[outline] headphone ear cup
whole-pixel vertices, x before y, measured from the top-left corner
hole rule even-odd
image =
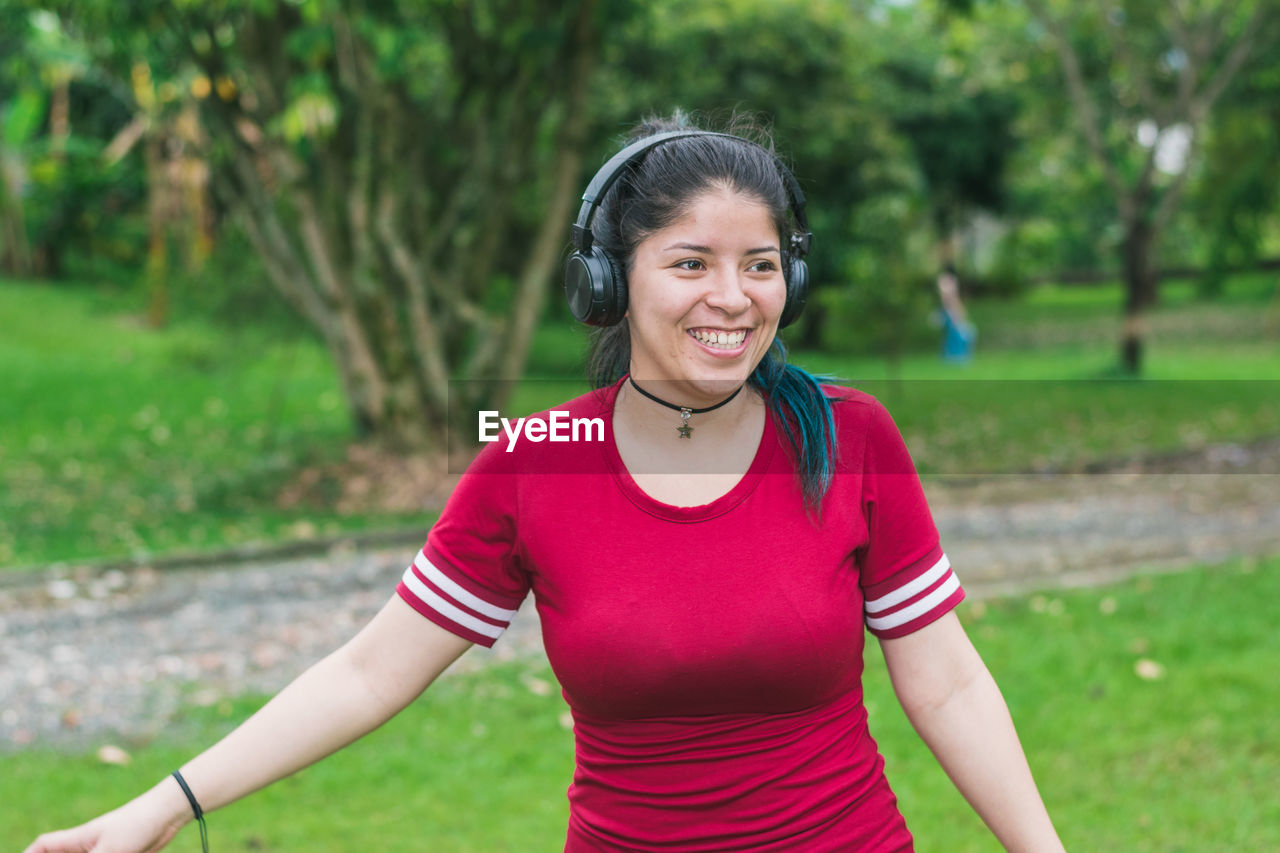
[[[807,299],[808,281],[808,271],[806,263],[802,258],[792,257],[789,261],[785,278],[786,284],[786,299],[783,311],[779,321],[779,329],[784,328],[796,320],[803,311]]]
[[[601,254],[611,271],[611,280],[613,284],[613,292],[612,297],[608,303],[609,310],[602,325],[610,326],[621,322],[627,313],[629,302],[628,282],[623,267],[615,262],[611,254],[601,251]]]
[[[566,262],[565,277],[565,294],[572,313],[580,322],[597,326],[607,326],[616,324],[626,312],[626,289],[625,278],[611,256],[596,245],[586,252],[574,251]]]

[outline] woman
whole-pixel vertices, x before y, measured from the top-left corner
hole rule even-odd
[[[974,344],[977,337],[977,329],[970,320],[961,298],[958,279],[954,265],[948,262],[936,280],[941,304],[941,315],[940,319],[943,330],[942,355],[945,361],[956,363],[964,363],[972,359]]]
[[[531,589],[541,614],[546,650],[575,717],[576,758],[567,851],[671,850],[909,850],[912,843],[867,730],[860,683],[865,623],[880,639],[896,691],[914,725],[968,799],[1009,850],[1061,850],[997,689],[952,612],[963,596],[950,570],[901,439],[883,407],[860,392],[824,387],[786,362],[775,333],[803,307],[807,236],[800,188],[768,149],[742,138],[655,124],[602,169],[584,196],[565,284],[575,315],[605,327],[593,342],[592,373],[598,390],[560,407],[571,416],[605,423],[602,442],[510,442],[487,446],[465,476],[390,602],[357,637],[301,676],[236,731],[139,798],[84,826],[38,838],[27,853],[63,850],[126,851],[159,849],[198,809],[213,810],[325,756],[379,725],[409,703],[473,642],[491,645]]]

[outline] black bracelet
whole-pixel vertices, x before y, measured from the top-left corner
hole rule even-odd
[[[203,811],[188,785],[179,771],[175,770],[172,774],[173,778],[177,781],[188,800],[200,829],[202,847],[203,853],[209,853],[207,830]]]

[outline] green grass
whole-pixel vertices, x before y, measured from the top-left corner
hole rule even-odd
[[[278,340],[253,327],[227,330],[189,320],[160,331],[144,328],[123,299],[81,289],[0,282],[0,565],[167,552],[317,535],[420,519],[346,517],[307,509],[280,510],[272,498],[301,463],[336,456],[352,435],[333,370],[321,349],[306,339]]]
[[[1069,850],[1223,851],[1280,849],[1280,800],[1273,796],[1280,773],[1277,661],[1280,653],[1272,603],[1280,599],[1280,558],[1138,578],[1100,589],[1047,593],[962,605],[962,619],[1005,693],[1041,791]],[[214,849],[365,851],[376,836],[378,849],[455,851],[558,850],[563,841],[566,787],[572,764],[571,737],[560,721],[565,708],[541,666],[507,666],[445,679],[388,726],[341,754],[209,818]],[[91,756],[32,750],[5,756],[0,781],[0,849],[17,849],[41,830],[85,819],[153,783],[256,705],[245,699],[219,708],[191,710],[160,743],[133,746],[135,762],[126,768],[99,765]],[[920,851],[996,851],[1000,848],[951,786],[896,706],[879,653],[869,651],[866,685],[871,724]],[[175,850],[199,849],[195,828],[186,829]],[[1139,660],[1157,665],[1155,679],[1139,677]]]
[[[551,839],[563,839],[568,808],[564,792],[572,771],[572,735],[560,719],[566,710],[543,665],[519,667],[509,665],[486,672],[442,679],[423,697],[381,729],[331,758],[209,817],[212,850],[317,851],[422,850],[457,851],[523,851],[554,848]],[[123,744],[134,756],[126,768],[99,763],[94,756],[33,751],[3,756],[4,772],[0,774],[0,850],[17,850],[53,824],[74,824],[114,805],[123,796],[145,790],[261,705],[262,698],[247,697],[212,708],[192,708],[172,725],[173,734],[151,745]],[[198,830],[193,826],[181,833],[170,850],[199,850]]]
[[[1275,668],[1280,648],[1270,605],[1280,596],[1280,560],[1273,558],[1172,575],[1141,577],[1095,590],[1047,593],[967,606],[963,621],[1005,693],[1042,793],[1068,850],[1224,851],[1280,849],[1280,801],[1272,795],[1280,778],[1280,721],[1274,710],[1280,694]],[[890,777],[921,840],[920,850],[999,851],[910,731],[883,684],[883,663],[878,662],[872,725],[888,755]],[[1157,663],[1160,677],[1149,681],[1136,674],[1139,660]]]
[[[1210,303],[1197,300],[1192,282],[1170,282],[1163,288],[1161,305],[1152,312],[1142,379],[1120,378],[1115,371],[1122,293],[1117,285],[1090,288],[1047,286],[1034,289],[1023,300],[980,302],[969,307],[980,334],[976,357],[966,365],[945,364],[933,353],[911,353],[894,365],[875,359],[800,352],[796,359],[813,371],[839,376],[880,397],[894,414],[922,473],[955,475],[1080,469],[1097,462],[1280,434],[1280,290],[1274,273],[1237,276],[1220,299]]]
[[[0,566],[42,566],[53,562],[169,553],[427,524],[431,518],[412,514],[344,515],[327,506],[281,507],[279,488],[304,465],[339,458],[353,436],[332,364],[317,342],[247,324],[229,328],[187,318],[157,332],[139,324],[134,299],[94,288],[0,282]],[[893,412],[923,473],[956,475],[1035,470],[1073,470],[1104,459],[1280,434],[1280,311],[1274,277],[1256,274],[1233,279],[1220,301],[1197,302],[1190,283],[1171,282],[1152,320],[1147,375],[1138,381],[1113,376],[1120,295],[1118,287],[1039,287],[1017,302],[979,302],[969,306],[982,333],[976,359],[964,366],[943,364],[933,352],[909,354],[893,366],[877,358],[798,351],[794,360],[812,370],[843,378],[881,397]],[[517,384],[509,415],[546,408],[581,392],[585,329],[550,321],[536,334],[527,379]]]

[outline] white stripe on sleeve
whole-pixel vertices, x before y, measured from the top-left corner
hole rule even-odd
[[[940,604],[959,588],[959,579],[952,573],[947,581],[927,596],[900,610],[881,618],[868,617],[866,621],[869,628],[882,631],[894,628],[907,623],[927,613]]]
[[[937,562],[929,569],[911,581],[879,598],[865,602],[865,609],[871,613],[879,612],[890,608],[901,602],[905,601],[940,580],[950,569],[950,562],[944,553]]]
[[[506,625],[494,625],[480,620],[449,602],[423,583],[411,567],[406,570],[402,580],[406,587],[420,600],[442,615],[461,626],[488,637],[497,638],[504,632]]]
[[[427,558],[424,552],[419,551],[414,564],[432,583],[459,603],[486,616],[508,622],[515,617],[517,611],[498,607],[473,594],[455,582],[434,566]]]

